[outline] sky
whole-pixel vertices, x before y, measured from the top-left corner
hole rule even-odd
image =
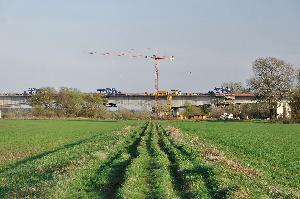
[[[187,92],[207,92],[224,82],[233,81],[244,82],[252,76],[251,64],[258,57],[275,56],[288,62],[299,68],[300,64],[300,0],[190,0],[184,1],[166,0],[162,1],[156,0],[63,0],[0,0],[0,92],[21,92],[31,87],[38,88],[48,86],[57,88],[64,86],[75,88],[88,92],[101,88],[114,88],[123,92],[149,92],[154,91],[154,62],[148,59],[134,59],[126,57],[89,55],[88,51],[95,51],[102,52],[111,51],[115,52],[133,49],[137,52],[152,55],[155,51],[162,55],[172,55],[176,58],[173,62],[163,61],[160,65],[160,90],[178,89]]]

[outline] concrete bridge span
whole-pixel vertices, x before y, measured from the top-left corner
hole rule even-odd
[[[183,108],[186,104],[190,104],[198,106],[205,105],[210,105],[214,104],[218,100],[224,100],[230,103],[237,104],[248,103],[252,103],[256,102],[253,95],[247,94],[231,95],[231,99],[226,99],[225,95],[217,95],[201,94],[196,95],[176,95],[172,96],[172,104],[171,102],[173,108]],[[116,104],[118,106],[129,106],[152,107],[155,98],[153,95],[133,94],[124,94],[120,95],[106,95],[108,103]],[[3,95],[0,95],[0,108],[4,108],[28,106],[29,104],[30,95],[14,94],[7,94]],[[160,103],[165,104],[171,103],[166,96],[159,96],[158,99]]]
[[[172,96],[172,107],[175,113],[181,110],[179,109],[184,109],[185,105],[188,104],[199,106],[204,105],[211,105],[215,104],[217,100],[230,104],[237,104],[254,103],[256,102],[255,97],[251,94],[233,94],[228,96],[221,94],[212,95],[206,94],[199,94],[195,95],[177,95]],[[133,94],[122,94],[120,95],[107,95],[106,97],[109,103],[114,104],[118,107],[144,107],[150,110],[153,104],[155,98],[153,95]],[[0,94],[0,109],[15,108],[30,108],[29,101],[32,95],[15,94]],[[290,108],[286,100],[281,103],[277,109],[277,113],[282,116],[285,112],[290,113]],[[162,104],[168,104],[171,102],[167,99],[167,95],[159,97],[159,102]]]
[[[29,95],[9,94],[3,94],[1,95],[0,96],[0,108],[9,108],[13,107],[16,108],[24,106],[28,106],[29,105],[29,101],[30,97]]]
[[[228,102],[229,103],[237,104],[248,103],[255,103],[256,101],[253,95],[247,94],[232,95],[229,100],[223,95],[217,95],[201,94],[199,95],[178,95],[172,96],[172,101],[171,103],[173,108],[181,108],[185,106],[187,104],[189,104],[197,106],[206,105],[210,105],[214,104],[217,100],[224,100]],[[135,105],[147,107],[151,107],[153,104],[155,98],[154,96],[146,95],[108,95],[107,98],[109,103],[112,103],[117,105],[118,106],[126,106]],[[167,96],[160,96],[159,98],[158,96],[158,101],[163,104],[167,104],[171,102],[168,100]]]

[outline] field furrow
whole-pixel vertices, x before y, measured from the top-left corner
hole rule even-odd
[[[112,153],[104,163],[100,165],[100,166],[94,174],[88,181],[87,188],[86,186],[87,191],[94,192],[101,198],[115,198],[118,190],[125,179],[125,171],[128,166],[136,159],[139,154],[137,147],[139,146],[142,139],[143,138],[148,127],[148,124],[146,124],[141,131],[128,138],[122,145],[117,148],[115,152]]]
[[[150,123],[148,127],[145,131],[145,137],[144,135],[141,139],[140,145],[137,148],[138,157],[132,161],[130,166],[126,169],[125,178],[126,179],[122,185],[118,193],[118,197],[123,198],[145,198],[150,194],[149,177],[148,169],[149,161],[149,156],[147,152],[146,145],[146,141],[147,137],[151,132],[153,127],[153,123]]]
[[[176,187],[180,191],[183,198],[226,198],[228,189],[220,189],[214,175],[213,169],[204,164],[201,160],[197,159],[191,151],[183,146],[177,146],[175,143],[171,142],[163,128],[159,128],[160,136],[160,145],[162,149],[167,154],[169,159],[171,163],[170,169],[175,182]]]
[[[158,125],[156,123],[152,131],[148,136],[148,138],[146,142],[147,148],[148,153],[150,157],[150,162],[149,169],[150,175],[151,195],[155,198],[179,198],[179,194],[175,189],[172,177],[170,173],[169,167],[171,163],[170,162],[167,156],[161,149],[159,146],[159,144]]]
[[[120,190],[118,196],[121,198],[178,198],[177,194],[174,190],[171,177],[168,169],[169,163],[167,156],[159,149],[158,143],[157,124],[151,123],[146,131],[145,137],[142,138],[141,144],[138,148],[139,155],[137,159],[134,160],[126,172],[126,180]]]
[[[167,121],[140,121],[135,123],[131,121],[122,122],[116,121],[104,123],[84,122],[84,125],[91,125],[91,131],[86,134],[79,128],[79,137],[75,130],[73,137],[70,131],[66,139],[61,140],[62,144],[52,143],[53,137],[47,147],[39,146],[39,151],[33,154],[29,153],[22,159],[16,158],[12,161],[3,162],[0,166],[0,198],[96,198],[105,199],[124,198],[129,199],[158,198],[162,199],[167,198],[216,199],[229,198],[233,199],[270,198],[300,198],[299,183],[293,175],[298,176],[297,170],[285,178],[294,180],[290,183],[279,177],[272,177],[274,170],[266,170],[267,165],[261,165],[266,163],[264,157],[270,155],[262,153],[261,157],[252,158],[253,154],[246,153],[244,147],[236,148],[244,142],[234,142],[222,134],[209,138],[214,132],[195,132],[199,126],[205,129],[202,125],[217,125],[213,123],[191,123],[187,126],[182,123]],[[0,154],[4,154],[8,157],[10,152],[28,149],[28,145],[23,143],[18,149],[1,150]],[[291,161],[284,164],[293,164],[297,169],[299,157],[294,157]],[[227,148],[222,145],[223,140],[214,143],[214,139],[219,140],[218,136],[224,136]],[[193,132],[189,132],[190,125],[195,125]],[[66,125],[73,125],[75,122],[65,121]],[[43,137],[43,132],[37,132],[38,137]],[[78,121],[77,125],[82,127],[82,121]],[[278,160],[271,160],[278,163],[276,168],[280,166]],[[206,135],[210,141],[201,137]],[[72,131],[76,128],[66,127]],[[51,135],[56,135],[50,129]],[[9,146],[0,146],[2,149]],[[59,139],[60,133],[55,137]],[[6,132],[0,129],[0,133]],[[298,150],[294,145],[294,151]],[[295,168],[289,165],[289,169]],[[288,171],[282,171],[280,175]],[[274,151],[271,147],[272,156]],[[256,122],[252,125],[256,127]],[[275,167],[270,165],[271,169]]]
[[[58,181],[58,177],[67,173],[78,165],[81,165],[93,158],[95,153],[104,149],[109,146],[113,145],[119,139],[114,132],[111,136],[107,135],[104,137],[100,135],[91,137],[91,138],[72,143],[49,152],[44,152],[40,154],[30,157],[7,166],[2,169],[0,175],[0,198],[23,197],[41,197],[46,194],[48,187],[54,186]],[[104,142],[104,138],[109,140]],[[128,132],[122,131],[124,134]]]
[[[180,130],[169,126],[167,134],[168,139],[173,146],[180,151],[193,159],[202,161],[203,165],[210,169],[213,169],[213,179],[215,179],[217,183],[210,184],[212,181],[205,177],[208,188],[210,186],[212,190],[216,190],[220,187],[218,192],[225,195],[230,198],[300,198],[299,191],[291,187],[285,187],[275,182],[269,180],[264,173],[262,173],[260,169],[256,169],[249,167],[249,165],[241,163],[238,158],[231,155],[226,156],[225,152],[210,144],[209,144],[195,136],[185,133],[181,133]]]

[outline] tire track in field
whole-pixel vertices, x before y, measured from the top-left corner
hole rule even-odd
[[[97,192],[99,196],[106,198],[116,198],[117,192],[120,187],[125,181],[125,174],[127,167],[131,164],[133,160],[137,158],[139,154],[137,149],[146,131],[149,127],[149,123],[147,123],[133,143],[125,146],[124,149],[120,149],[117,153],[113,155],[102,165],[98,169],[95,175],[95,178],[91,179],[88,185],[89,189],[88,191],[92,191]],[[97,181],[99,177],[108,179],[108,181],[104,183],[98,183]],[[123,157],[127,155],[130,157]],[[103,176],[103,172],[105,176]]]
[[[64,172],[64,168],[71,164],[71,161],[77,158],[73,158],[73,157],[61,163],[54,163],[45,167],[44,164],[46,160],[54,156],[64,150],[68,150],[75,147],[80,147],[88,143],[92,140],[98,136],[94,136],[87,139],[82,140],[72,143],[63,145],[63,146],[53,150],[45,152],[29,157],[10,165],[7,167],[2,169],[0,173],[0,198],[16,198],[35,197],[40,196],[40,192],[43,188],[45,183],[52,182],[54,179],[54,172]],[[6,181],[6,183],[1,183],[1,181]]]
[[[93,140],[99,136],[100,135],[97,135],[84,139],[71,143],[65,144],[60,147],[56,148],[52,150],[45,151],[25,158],[17,161],[14,163],[9,164],[0,169],[0,173],[10,170],[29,163],[43,158],[54,153],[59,152],[63,150],[72,148],[89,142]]]
[[[150,194],[150,198],[178,198],[178,192],[174,189],[174,185],[172,181],[172,177],[170,172],[168,168],[170,164],[167,155],[163,152],[159,146],[158,125],[154,124],[151,132],[149,132],[146,142],[146,146],[147,152],[150,158],[148,168],[149,166],[149,176]]]
[[[53,184],[57,175],[67,172],[67,168],[71,165],[76,163],[76,161],[85,156],[93,153],[101,148],[101,145],[95,143],[103,137],[96,135],[85,139],[84,139],[74,143],[67,144],[67,147],[61,147],[55,150],[47,155],[42,154],[40,158],[33,158],[33,160],[24,161],[22,164],[16,165],[14,167],[7,169],[2,173],[0,173],[0,198],[5,197],[9,198],[28,197],[44,197],[41,195],[45,188]]]
[[[159,168],[161,166],[157,164],[157,161],[155,161],[155,157],[157,156],[156,152],[152,146],[153,138],[153,133],[155,126],[153,126],[152,131],[148,133],[148,135],[146,141],[146,146],[147,152],[150,158],[149,162],[147,166],[149,169],[148,176],[148,183],[150,187],[150,195],[154,198],[159,198],[159,196],[157,192],[154,187],[156,183],[155,181],[156,181],[154,174],[154,170]]]
[[[188,185],[185,181],[184,177],[181,172],[180,169],[180,167],[177,161],[176,160],[175,154],[170,151],[167,146],[167,143],[163,140],[163,136],[164,136],[160,131],[159,134],[159,139],[158,143],[161,150],[162,151],[166,154],[168,158],[170,163],[169,170],[171,176],[173,180],[173,184],[175,189],[178,193],[180,193],[181,198],[192,198],[192,195],[191,195],[185,191],[187,189]]]
[[[161,131],[160,134],[160,139],[159,144],[162,150],[167,154],[169,159],[171,163],[170,169],[170,173],[172,174],[174,181],[174,185],[178,191],[182,192],[182,198],[196,198],[193,194],[187,191],[189,188],[189,184],[185,181],[185,176],[189,175],[190,176],[201,176],[210,197],[211,198],[219,199],[220,198],[227,198],[230,191],[233,191],[228,188],[220,189],[217,181],[214,175],[213,168],[205,165],[198,161],[195,155],[190,151],[186,149],[183,145],[179,145],[174,142],[170,137],[166,135],[166,131],[160,126]],[[180,166],[176,158],[176,152],[186,159],[194,165],[192,169],[188,169],[180,170]],[[162,138],[165,137],[166,141]]]
[[[223,152],[218,149],[214,146],[210,146],[201,140],[196,139],[191,137],[184,138],[185,142],[191,143],[191,147],[200,147],[202,151],[197,153],[207,161],[213,162],[217,162],[218,166],[223,165],[220,167],[226,166],[229,172],[234,175],[241,175],[242,178],[246,177],[246,180],[253,179],[258,179],[252,182],[251,186],[259,187],[256,191],[259,189],[260,194],[265,194],[272,198],[300,198],[300,192],[290,187],[285,187],[279,184],[273,183],[268,182],[263,174],[257,170],[244,166],[236,160],[228,159]],[[229,190],[230,196],[235,196],[235,198],[240,198],[241,196],[244,198],[249,198],[249,191],[248,194],[245,190],[245,187],[238,185],[233,185]],[[184,151],[183,147],[181,145],[177,145],[177,147]],[[177,128],[172,127],[171,131],[174,131],[174,129],[179,132]],[[193,140],[192,142],[188,142],[189,139]],[[175,141],[173,136],[172,142]]]
[[[168,198],[176,199],[179,198],[175,191],[172,183],[172,179],[168,170],[169,162],[166,155],[161,151],[158,145],[158,137],[156,129],[156,123],[151,122],[138,148],[139,155],[126,170],[126,179],[118,191],[118,197],[123,198],[155,198],[159,199]],[[138,184],[140,186],[135,186]]]
[[[197,163],[195,163],[199,165],[194,169],[189,171],[191,174],[199,174],[202,176],[207,188],[210,195],[213,198],[219,199],[220,198],[227,198],[228,193],[234,190],[228,189],[230,188],[223,189],[219,189],[219,186],[214,174],[213,169],[214,168],[201,164]],[[179,145],[174,142],[173,140],[168,137],[168,139],[173,146],[182,154],[186,157],[192,162],[195,162],[197,158],[191,151],[186,150],[183,145]]]

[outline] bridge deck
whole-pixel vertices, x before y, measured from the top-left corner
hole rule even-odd
[[[121,95],[107,95],[108,102],[111,103],[117,104],[117,106],[123,105],[128,106],[128,105],[139,106],[152,107],[155,96],[151,95],[135,94],[123,94]],[[224,99],[224,95],[219,94],[219,95],[200,94],[198,95],[182,95],[172,96],[172,107],[176,108],[183,107],[187,104],[190,104],[198,106],[208,104],[214,104],[215,100]],[[0,95],[0,107],[19,106],[29,104],[28,102],[31,96],[30,95],[10,94],[6,94],[4,95]],[[242,94],[238,95],[232,95],[234,99],[230,102],[237,104],[246,103],[252,103],[256,102],[253,95],[247,94]],[[166,96],[158,96],[158,101],[163,104],[169,103]]]

